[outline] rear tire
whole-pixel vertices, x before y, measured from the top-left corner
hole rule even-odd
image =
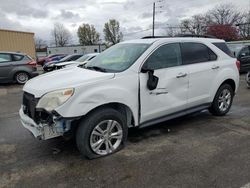
[[[25,84],[29,79],[29,74],[25,72],[19,72],[15,74],[15,78],[14,78],[17,83],[20,84]]]
[[[233,101],[234,93],[233,89],[232,88],[229,84],[223,84],[218,90],[216,94],[212,104],[210,108],[209,109],[210,113],[217,116],[223,116],[227,114],[231,107]]]
[[[113,109],[109,108],[101,108],[91,113],[84,119],[80,123],[76,132],[76,143],[78,148],[82,155],[90,159],[98,158],[112,154],[122,149],[124,146],[127,139],[128,128],[126,124],[126,119],[124,115],[117,111]]]

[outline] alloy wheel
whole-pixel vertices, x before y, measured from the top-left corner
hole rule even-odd
[[[220,95],[219,96],[218,103],[219,109],[221,112],[225,112],[230,106],[232,98],[230,91],[227,89],[223,89]]]
[[[106,155],[114,152],[120,145],[122,141],[123,137],[123,130],[121,124],[114,120],[104,120],[94,127],[90,137],[90,146],[93,151],[94,152],[99,155]]]

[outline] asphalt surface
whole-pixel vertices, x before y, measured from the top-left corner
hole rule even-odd
[[[81,157],[73,141],[66,141],[60,138],[44,141],[36,140],[30,133],[21,126],[17,112],[20,107],[22,95],[21,86],[13,85],[0,85],[0,187],[122,187],[169,187],[173,188],[186,187],[192,188],[196,187],[250,188],[250,89],[247,88],[242,74],[240,88],[230,112],[226,117],[215,117],[205,112],[173,120],[147,128],[130,130],[127,147],[113,155],[95,160],[88,160]]]

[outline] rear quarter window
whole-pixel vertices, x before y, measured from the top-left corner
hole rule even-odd
[[[185,65],[189,64],[193,64],[205,62],[214,61],[217,59],[217,55],[208,47],[205,45],[200,43],[190,42],[186,42],[181,44],[182,58],[183,64]]]
[[[226,44],[227,43],[221,42],[216,42],[212,44],[214,44],[214,45],[225,53],[231,57],[234,57],[233,53],[232,53]]]

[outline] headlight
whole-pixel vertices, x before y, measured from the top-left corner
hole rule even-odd
[[[64,103],[73,95],[74,91],[74,89],[72,88],[68,89],[58,90],[51,92],[50,92],[44,95],[39,101],[36,107],[37,108],[42,108],[50,112],[51,111],[58,107]]]

